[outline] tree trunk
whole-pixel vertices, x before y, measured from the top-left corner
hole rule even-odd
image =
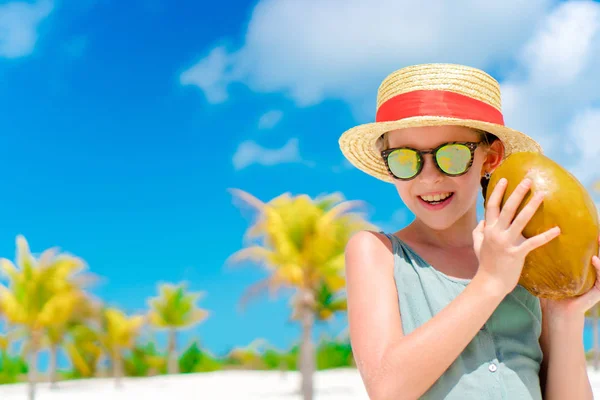
[[[51,385],[50,383],[51,389],[56,389],[58,380],[57,372],[58,360],[58,346],[53,344],[50,348],[49,372]]]
[[[124,385],[122,384],[123,370],[123,361],[120,350],[121,349],[117,349],[113,351],[112,363],[113,369],[113,376],[115,379],[115,387],[120,388]]]
[[[279,366],[280,376],[283,381],[286,377],[286,374],[287,370],[286,366],[283,360],[280,360],[279,362]]]
[[[595,305],[593,311],[592,324],[593,324],[592,328],[593,336],[593,347],[594,351],[593,362],[593,369],[598,370],[600,363],[600,348],[598,328],[600,305]]]
[[[314,312],[313,310],[314,296],[310,290],[304,289],[302,294],[301,309],[301,314],[302,336],[300,347],[300,358],[301,388],[302,395],[304,400],[313,400],[314,394],[313,380],[315,371],[315,357],[312,339],[312,331],[314,323]]]
[[[39,342],[41,338],[41,332],[33,330],[31,334],[31,341],[29,351],[28,376],[28,400],[35,400],[36,394],[37,368]]]
[[[168,363],[167,367],[168,371],[168,374],[176,374],[179,372],[177,354],[176,330],[172,328],[169,332],[168,341],[168,347],[167,351]]]

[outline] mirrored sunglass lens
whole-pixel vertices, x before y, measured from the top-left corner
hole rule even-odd
[[[437,152],[436,157],[437,162],[441,169],[445,172],[453,175],[465,172],[470,161],[471,157],[471,151],[466,145],[458,144],[450,144],[443,147]]]
[[[388,159],[388,164],[393,174],[400,178],[409,178],[415,175],[420,165],[419,157],[415,151],[408,149],[398,149],[389,154]]]

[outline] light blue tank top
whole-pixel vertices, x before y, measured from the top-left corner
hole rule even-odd
[[[519,284],[515,289],[503,300],[482,328],[459,356],[439,379],[420,399],[433,400],[505,399],[509,400],[542,399],[539,377],[540,364],[543,358],[539,342],[541,330],[541,312],[539,300]],[[404,335],[408,334],[437,314],[462,292],[470,280],[451,277],[433,268],[407,245],[394,235],[386,234],[391,241],[394,255],[394,276],[398,293],[400,310]]]

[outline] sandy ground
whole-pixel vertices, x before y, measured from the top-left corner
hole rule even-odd
[[[220,371],[218,372],[145,378],[128,378],[123,380],[123,387],[116,390],[113,379],[100,379],[60,382],[58,390],[51,390],[46,383],[38,385],[36,400],[189,400],[193,399],[214,400],[237,400],[272,399],[301,400],[298,390],[299,384],[299,374],[295,372],[235,371]],[[359,375],[355,369],[338,369],[318,372],[315,376],[316,400],[368,400]],[[22,384],[0,386],[0,400],[26,400],[26,386]]]
[[[269,399],[302,400],[297,391],[300,376],[294,372],[284,374],[276,372],[240,371],[221,372],[174,376],[164,376],[148,378],[125,379],[121,389],[116,389],[112,379],[102,379],[62,382],[58,390],[50,390],[46,384],[39,384],[37,400],[132,400],[136,399],[151,400],[189,400],[194,399],[213,400],[240,400]],[[318,372],[315,377],[316,393],[315,400],[368,400],[359,375],[355,369],[338,369]],[[26,400],[26,387],[21,384],[0,386],[0,400]],[[593,386],[595,398],[600,399],[600,371],[589,370],[590,379]]]

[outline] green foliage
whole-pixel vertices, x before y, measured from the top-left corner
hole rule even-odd
[[[184,328],[188,328],[201,322],[208,317],[208,311],[199,308],[195,303],[205,294],[202,292],[192,293],[187,291],[186,285],[182,283],[176,285],[163,283],[158,286],[159,296],[149,299],[148,302],[150,308],[149,319],[152,325],[159,329]]]
[[[222,369],[223,363],[221,360],[212,356],[201,349],[196,341],[195,341],[182,353],[179,359],[179,369],[181,373],[208,372]]]
[[[223,359],[225,365],[239,369],[280,370],[294,371],[298,370],[299,349],[299,345],[295,344],[287,351],[278,350],[272,347],[265,348],[264,351],[253,351],[248,349],[232,351]],[[325,339],[319,342],[316,349],[317,369],[321,370],[333,368],[348,367],[354,367],[355,365],[350,342],[346,340],[340,341]]]
[[[280,350],[267,345],[261,350],[249,348],[233,350],[223,357],[214,356],[202,349],[198,341],[194,341],[183,352],[178,360],[180,373],[196,373],[216,371],[226,369],[298,371],[299,345],[295,344],[286,350]],[[166,357],[164,353],[159,351],[155,342],[148,342],[142,345],[138,344],[130,351],[124,359],[125,376],[138,377],[149,376],[166,373]],[[317,344],[316,351],[317,370],[323,370],[332,368],[355,367],[350,341],[344,340],[323,339]],[[0,351],[0,384],[21,382],[27,374],[27,363],[19,356],[11,356],[5,351]],[[79,373],[76,368],[60,372],[62,380],[87,378]],[[586,354],[590,358],[591,351]]]
[[[71,368],[71,369],[64,371],[60,372],[61,380],[72,380],[85,379],[89,379],[89,377],[83,376],[80,371],[75,368]]]
[[[585,357],[587,361],[591,361],[592,360],[594,356],[594,352],[593,349],[586,351],[585,353]]]
[[[28,371],[28,367],[26,361],[22,357],[18,356],[13,356],[9,355],[7,351],[3,350],[0,353],[0,384],[8,384],[20,382],[22,376],[26,375]]]
[[[354,366],[354,361],[350,341],[341,341],[343,342],[328,340],[323,340],[318,347],[316,356],[317,362],[317,370]]]
[[[154,342],[149,342],[144,345],[136,345],[124,359],[124,367],[126,376],[139,377],[166,373],[166,360],[165,355],[159,352]]]
[[[267,369],[272,370],[297,370],[298,348],[294,347],[293,351],[284,352],[280,352],[274,349],[267,349],[264,353],[262,357]]]
[[[316,353],[317,370],[346,367],[355,367],[350,341],[340,341],[324,339],[317,344]],[[269,349],[264,353],[262,357],[269,369],[298,370],[299,345],[295,345],[285,352],[279,352],[273,349]]]

